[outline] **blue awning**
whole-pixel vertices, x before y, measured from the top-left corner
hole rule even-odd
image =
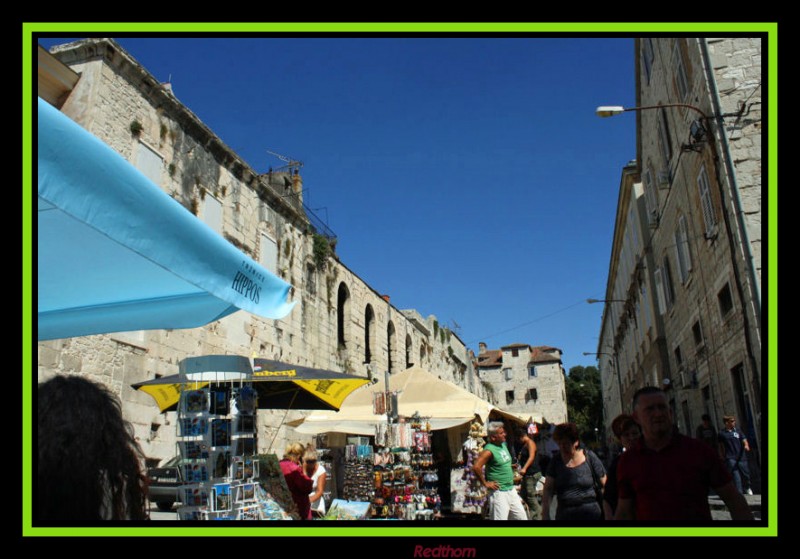
[[[290,312],[295,302],[286,302],[290,286],[217,234],[148,179],[111,148],[40,98],[38,108],[38,340],[45,340],[121,331],[192,328],[217,320],[241,309],[266,318],[281,318]]]

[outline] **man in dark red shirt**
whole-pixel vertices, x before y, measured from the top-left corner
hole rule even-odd
[[[645,387],[635,393],[633,416],[642,429],[642,437],[620,457],[617,472],[619,497],[615,520],[674,521],[704,522],[712,519],[708,499],[709,488],[713,489],[726,504],[733,520],[754,520],[747,503],[734,486],[730,475],[714,449],[704,443],[682,435],[675,431],[666,393],[655,387]]]

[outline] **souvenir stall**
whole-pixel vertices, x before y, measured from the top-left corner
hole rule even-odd
[[[183,505],[178,512],[181,520],[281,520],[297,518],[295,507],[276,455],[257,455],[257,412],[259,408],[336,410],[350,393],[369,381],[361,377],[262,359],[231,355],[209,355],[187,358],[179,362],[179,374],[131,385],[153,396],[162,411],[175,410],[177,414],[177,434],[183,485],[179,489],[178,499]]]
[[[486,426],[477,419],[469,425],[469,429],[464,436],[461,451],[453,465],[450,474],[451,504],[451,512],[461,514],[482,514],[486,503],[487,491],[480,483],[473,470],[474,464],[487,441]],[[530,420],[526,422],[519,416],[496,409],[491,412],[489,421],[503,421],[507,424],[512,423],[517,427],[526,430],[530,435],[536,432],[531,430],[530,426],[535,424]],[[518,453],[517,443],[510,435],[506,442],[515,461]]]
[[[315,411],[301,420],[289,423],[300,434],[328,434],[328,440],[341,443],[345,457],[334,477],[343,481],[338,496],[346,502],[370,502],[367,518],[415,520],[436,518],[453,505],[464,514],[480,512],[480,495],[467,495],[465,483],[466,461],[472,459],[472,447],[466,452],[462,447],[470,438],[470,425],[476,421],[482,433],[484,423],[496,408],[473,394],[418,367],[414,367],[389,376],[388,383],[379,381],[353,393],[338,412]],[[354,436],[361,444],[348,445],[343,442],[346,437],[353,442]],[[458,479],[451,474],[458,470]]]

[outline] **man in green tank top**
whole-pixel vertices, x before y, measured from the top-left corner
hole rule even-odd
[[[506,444],[506,433],[502,422],[489,422],[487,426],[487,434],[489,441],[479,455],[474,464],[473,468],[478,480],[488,489],[490,493],[488,498],[489,512],[488,518],[492,520],[528,520],[521,498],[513,485],[514,473],[512,467],[512,458]]]

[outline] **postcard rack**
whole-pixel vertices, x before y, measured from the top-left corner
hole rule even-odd
[[[178,408],[178,441],[184,485],[180,487],[178,516],[180,520],[276,520],[291,519],[280,506],[259,484],[259,461],[257,457],[256,425],[257,395],[250,383],[240,383],[235,386],[229,383],[197,383],[182,390]]]

